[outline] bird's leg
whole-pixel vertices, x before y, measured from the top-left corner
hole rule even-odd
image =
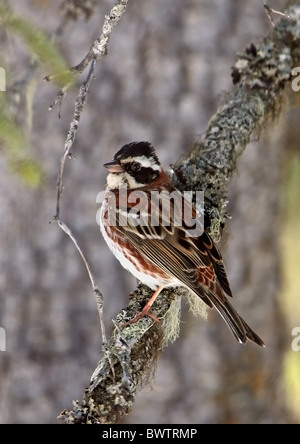
[[[159,321],[154,315],[149,312],[155,300],[160,293],[164,287],[160,286],[153,294],[144,307],[141,311],[142,312],[137,313],[131,320],[125,323],[124,327],[125,327],[138,321],[144,317],[144,316],[148,316],[154,320],[155,322],[159,323]]]

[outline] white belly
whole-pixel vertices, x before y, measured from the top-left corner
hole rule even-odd
[[[137,261],[135,265],[132,261],[134,261],[134,257],[131,257],[131,260],[127,258],[121,246],[112,241],[109,237],[106,230],[103,217],[105,213],[107,207],[107,203],[104,199],[101,209],[100,220],[100,227],[102,235],[108,246],[111,251],[125,269],[129,271],[132,274],[140,281],[151,288],[151,289],[156,290],[160,286],[165,286],[163,287],[171,286],[171,283],[160,278],[156,278],[150,274],[142,273],[144,272],[139,271],[139,265]]]

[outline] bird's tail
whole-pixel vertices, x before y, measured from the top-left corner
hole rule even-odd
[[[211,293],[207,296],[210,301],[222,317],[228,326],[235,337],[240,343],[244,344],[249,340],[253,342],[262,347],[266,346],[265,345],[261,338],[254,332],[244,320],[237,312],[227,299],[221,300],[218,297]]]

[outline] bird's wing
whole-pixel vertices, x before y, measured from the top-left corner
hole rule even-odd
[[[230,287],[220,253],[209,236],[205,231],[199,236],[191,236],[187,225],[176,226],[172,211],[168,223],[162,215],[158,225],[151,225],[146,209],[140,213],[140,219],[138,225],[136,215],[132,218],[128,217],[127,211],[120,209],[117,217],[119,225],[120,234],[128,240],[145,259],[150,261],[166,273],[198,295],[210,307],[215,307],[239,342],[244,344],[248,339],[264,347],[263,342],[236,311],[227,299],[225,294],[232,296]]]
[[[117,214],[117,225],[123,235],[127,237],[137,250],[158,267],[192,290],[196,292],[207,301],[207,296],[204,290],[214,293],[221,299],[225,299],[224,291],[231,296],[230,287],[226,275],[221,255],[208,234],[204,232],[194,207],[188,201],[184,201],[185,209],[185,214],[190,214],[192,219],[188,224],[183,220],[182,213],[183,202],[181,193],[176,190],[180,196],[180,200],[175,198],[171,201],[169,195],[160,194],[160,201],[151,200],[151,212],[149,207],[141,208],[138,214],[132,208],[120,209]],[[192,236],[193,232],[203,233],[199,236]],[[169,210],[164,203],[164,199],[168,200]]]

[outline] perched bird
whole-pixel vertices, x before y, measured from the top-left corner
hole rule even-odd
[[[208,234],[202,229],[199,235],[193,231],[185,219],[178,220],[178,214],[183,217],[178,199],[169,199],[171,211],[163,211],[162,204],[168,196],[180,195],[182,205],[191,210],[192,223],[200,228],[200,220],[195,209],[178,190],[173,187],[167,174],[162,168],[153,146],[148,142],[133,142],[122,147],[115,155],[113,161],[103,165],[109,171],[106,184],[106,196],[101,207],[100,226],[103,236],[110,249],[125,269],[129,271],[139,280],[155,291],[141,312],[136,315],[129,323],[135,322],[146,315],[154,317],[150,312],[152,304],[163,288],[183,286],[198,296],[210,307],[215,308],[222,317],[237,340],[241,343],[252,341],[260,346],[264,346],[263,342],[236,311],[230,303],[228,299],[232,294],[220,252]],[[162,200],[154,199],[158,192]]]

